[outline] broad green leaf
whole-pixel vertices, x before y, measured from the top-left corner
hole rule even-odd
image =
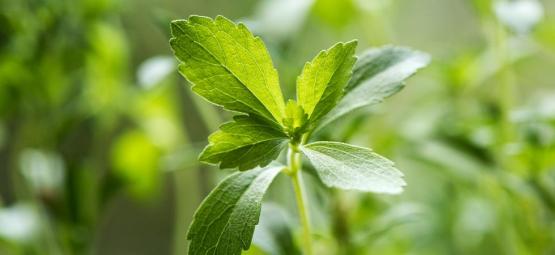
[[[330,187],[380,193],[398,194],[402,192],[405,184],[402,173],[394,167],[394,163],[387,159],[373,152],[369,149],[338,142],[314,142],[301,147],[302,151],[314,166],[319,176],[326,185]]]
[[[206,17],[192,16],[187,20],[179,20],[173,21],[171,27],[173,36],[170,42],[176,57],[180,61],[179,70],[193,86],[194,91],[209,101],[230,110],[258,115],[271,121],[281,123],[284,111],[284,101],[279,85],[278,74],[272,63],[271,58],[264,44],[260,38],[255,36],[242,24],[237,25],[222,16],[218,16],[214,20]]]
[[[223,124],[218,131],[209,136],[209,144],[203,151],[200,156],[200,160],[207,163],[216,164],[220,163],[220,168],[233,168],[237,167],[241,170],[246,170],[251,169],[257,166],[264,166],[268,164],[277,157],[287,143],[287,135],[275,127],[267,124],[259,119],[248,116],[235,116],[234,121]]]
[[[381,102],[386,98],[400,91],[404,86],[404,80],[408,78],[419,69],[429,64],[430,58],[428,54],[401,47],[386,46],[381,48],[372,49],[363,54],[356,63],[351,80],[345,89],[346,94],[337,105],[334,109],[329,112],[322,120],[318,128],[325,126],[340,117],[352,111],[366,106],[370,106]]]
[[[314,124],[334,107],[343,94],[343,90],[350,78],[352,73],[352,68],[356,60],[354,56],[356,45],[356,41],[352,41],[347,43],[339,43],[333,46],[329,49],[321,52],[310,62],[306,63],[301,74],[297,80],[297,99],[300,106],[302,107],[309,118],[309,122]]]
[[[237,172],[228,177],[219,184],[206,198],[195,213],[193,220],[188,232],[187,237],[191,242],[189,248],[189,254],[221,254],[230,255],[241,254],[241,250],[247,250],[251,243],[255,226],[258,222],[260,214],[262,198],[274,178],[283,168],[283,166],[273,165],[266,168],[258,168],[254,170],[246,172]]]

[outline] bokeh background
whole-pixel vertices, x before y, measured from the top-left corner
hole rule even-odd
[[[220,179],[230,173],[197,163],[196,157],[207,141],[206,137],[231,116],[193,95],[186,81],[175,71],[176,64],[168,44],[170,21],[194,14],[209,16],[222,15],[245,24],[264,39],[280,75],[281,86],[288,98],[293,98],[295,79],[305,62],[337,41],[359,40],[358,51],[388,44],[401,45],[431,53],[433,63],[409,80],[405,89],[384,103],[349,116],[321,136],[365,146],[395,161],[406,176],[408,187],[401,196],[386,196],[326,189],[310,172],[306,173],[317,254],[555,254],[555,0],[406,0],[197,0],[121,0],[0,0],[0,254],[89,254],[140,255],[187,254],[186,231],[195,208]],[[291,184],[287,178],[278,178],[265,198],[260,224],[250,254],[298,254],[299,229]]]

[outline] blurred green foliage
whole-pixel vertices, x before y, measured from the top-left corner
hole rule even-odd
[[[305,61],[337,41],[359,40],[360,49],[392,43],[432,53],[432,66],[408,82],[406,89],[382,105],[363,110],[325,130],[319,135],[364,146],[391,158],[406,175],[408,186],[403,195],[383,197],[326,189],[308,172],[311,207],[316,254],[555,254],[555,86],[552,73],[555,66],[555,4],[552,0],[484,1],[448,0],[444,1],[352,0],[133,1],[0,0],[0,254],[185,254],[187,244],[185,234],[194,208],[224,174],[213,168],[197,164],[196,155],[205,144],[207,135],[230,116],[191,96],[187,84],[175,72],[169,47],[169,21],[193,14],[212,16],[219,14],[242,21],[265,40],[281,77],[280,81],[287,98],[293,98],[295,79]],[[300,235],[296,217],[282,214],[295,210],[290,183],[278,179],[267,197],[250,254],[296,254]]]

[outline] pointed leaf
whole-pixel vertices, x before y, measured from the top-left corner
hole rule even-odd
[[[241,254],[241,250],[247,250],[250,246],[255,227],[258,223],[261,209],[261,204],[263,196],[276,175],[283,169],[283,166],[273,165],[266,168],[258,168],[252,171],[235,173],[223,180],[204,200],[194,215],[193,221],[188,232],[187,237],[191,242],[189,248],[189,254],[213,254],[232,255]]]
[[[359,108],[376,104],[381,102],[386,98],[400,91],[404,86],[404,80],[408,78],[419,69],[425,66],[429,63],[430,59],[429,55],[425,53],[405,48],[397,47],[387,46],[382,48],[372,49],[363,54],[357,62],[354,69],[352,78],[345,89],[345,95],[333,110],[328,113],[322,120],[318,128],[321,128],[342,116],[350,112]]]
[[[277,128],[262,121],[256,118],[248,116],[235,116],[234,121],[223,124],[218,131],[209,136],[209,145],[201,152],[200,160],[207,163],[216,164],[220,163],[220,168],[233,168],[237,167],[241,170],[246,170],[251,169],[257,166],[265,166],[278,157],[280,153],[286,145],[287,140],[287,135]]]
[[[187,20],[179,20],[173,21],[171,27],[173,36],[170,42],[176,57],[180,61],[179,70],[193,86],[194,91],[212,103],[220,105],[229,110],[254,114],[278,123],[282,121],[284,109],[284,101],[279,85],[278,75],[273,65],[269,54],[264,44],[260,38],[255,36],[242,24],[237,25],[222,16],[218,16],[213,20],[206,17],[192,16]]]
[[[318,174],[326,186],[354,190],[381,193],[397,194],[402,192],[405,182],[402,178],[403,174],[394,167],[394,163],[387,159],[373,152],[369,149],[338,142],[314,142],[301,147],[302,151],[314,166]]]
[[[339,43],[333,46],[329,49],[321,52],[310,62],[306,63],[301,74],[297,80],[297,96],[299,104],[304,110],[307,115],[308,113],[310,123],[315,123],[334,107],[343,94],[343,90],[350,78],[352,73],[352,68],[356,60],[354,54],[357,43],[355,40],[347,43]]]

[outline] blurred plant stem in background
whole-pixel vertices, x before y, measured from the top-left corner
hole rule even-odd
[[[516,141],[513,140],[515,136],[513,124],[511,117],[511,113],[515,107],[515,78],[509,54],[510,50],[508,44],[508,35],[505,27],[498,21],[494,21],[494,26],[492,35],[495,37],[492,39],[493,47],[497,59],[499,70],[496,88],[498,101],[498,106],[500,110],[500,123],[498,143],[498,157],[501,162],[501,166],[503,170],[511,171],[511,160],[512,156],[510,150],[512,144],[514,147]]]
[[[192,169],[181,169],[178,171],[190,171],[195,174],[176,173],[176,208],[175,241],[175,254],[185,254],[187,241],[185,231],[193,217],[189,217],[197,207],[193,205],[200,203],[200,200],[195,202],[191,201],[196,197],[205,197],[210,191],[213,186],[213,178],[208,168],[199,164],[193,172]],[[221,122],[217,118],[217,114],[210,105],[204,104],[191,95],[191,91],[187,88],[188,84],[179,81],[177,90],[179,91],[181,105],[181,109],[183,116],[183,125],[188,136],[188,139],[191,144],[201,144],[205,143],[205,139],[212,131],[217,129],[217,123]],[[191,187],[197,187],[197,191],[192,190]],[[193,197],[192,194],[199,194]],[[209,119],[216,118],[216,120]]]

